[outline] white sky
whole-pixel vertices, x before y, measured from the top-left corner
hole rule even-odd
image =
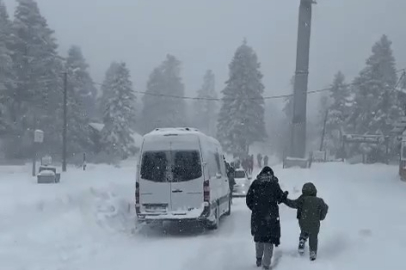
[[[267,96],[286,93],[290,89],[289,82],[295,68],[297,20],[299,0],[37,0],[42,13],[46,17],[51,28],[55,30],[62,55],[73,44],[81,46],[88,61],[95,81],[103,81],[104,73],[112,60],[124,60],[130,68],[135,87],[139,90],[144,90],[149,74],[164,58],[167,53],[175,54],[183,63],[183,76],[188,95],[194,95],[195,90],[200,87],[205,70],[211,67],[217,76],[217,88],[221,91],[228,74],[228,65],[236,48],[240,45],[245,36],[257,52],[262,65]],[[340,69],[351,80],[364,65],[365,60],[370,54],[372,44],[385,32],[393,42],[393,47],[399,68],[406,67],[406,0],[318,0],[318,4],[314,6],[311,50],[309,90],[322,88],[330,83],[334,74]],[[14,12],[15,0],[4,0],[8,6],[10,15]]]

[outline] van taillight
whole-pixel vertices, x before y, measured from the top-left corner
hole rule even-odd
[[[204,181],[203,183],[204,199],[205,202],[210,202],[210,186],[209,181]]]
[[[136,203],[135,205],[137,215],[139,212],[140,214],[140,195],[139,184],[140,183],[136,182],[135,195],[135,199]]]

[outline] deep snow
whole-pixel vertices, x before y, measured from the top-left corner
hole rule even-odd
[[[234,199],[232,215],[224,219],[218,231],[210,232],[194,227],[185,227],[179,232],[179,226],[166,227],[166,231],[143,228],[134,232],[134,196],[135,162],[129,162],[121,168],[89,165],[86,172],[70,167],[68,173],[62,175],[60,184],[39,185],[30,175],[30,167],[0,167],[0,268],[10,270],[109,270],[113,269],[128,270],[138,269],[147,270],[231,270],[254,269],[254,251],[249,228],[250,213],[245,206],[244,199]],[[370,270],[379,269],[401,270],[406,269],[406,262],[403,257],[406,252],[406,184],[399,180],[396,167],[383,165],[352,165],[332,164],[315,164],[310,170],[292,169],[284,170],[278,166],[274,168],[283,188],[289,191],[292,198],[298,197],[303,182],[314,181],[320,194],[330,206],[330,211],[321,228],[318,260],[313,262],[295,255],[299,232],[294,210],[281,206],[282,233],[281,246],[276,249],[276,255],[281,256],[276,269],[353,270],[366,269]]]

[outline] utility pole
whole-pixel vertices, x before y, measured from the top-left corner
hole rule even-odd
[[[66,70],[63,74],[64,78],[63,101],[63,138],[62,161],[62,171],[66,173],[67,167],[67,74]]]
[[[301,158],[305,158],[306,152],[306,115],[307,97],[308,77],[311,30],[312,6],[316,2],[313,0],[300,0],[298,31],[297,49],[296,66],[294,88],[293,112],[292,123],[292,131],[290,153],[289,153],[291,157]]]

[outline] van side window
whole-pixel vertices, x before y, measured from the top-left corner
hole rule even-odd
[[[174,153],[173,181],[180,182],[196,179],[202,176],[202,172],[201,165],[200,155],[198,151],[174,151]]]
[[[223,175],[221,168],[220,159],[220,157],[218,153],[215,153],[215,159],[217,171],[216,173],[218,173],[222,175]]]
[[[215,153],[211,152],[209,152],[208,167],[209,173],[209,177],[211,178],[215,177],[218,172],[219,172],[217,168],[216,162]]]
[[[145,152],[142,157],[141,171],[140,174],[142,179],[148,180],[156,182],[166,182],[166,174],[168,163],[168,153],[163,151],[158,151],[156,152]]]

